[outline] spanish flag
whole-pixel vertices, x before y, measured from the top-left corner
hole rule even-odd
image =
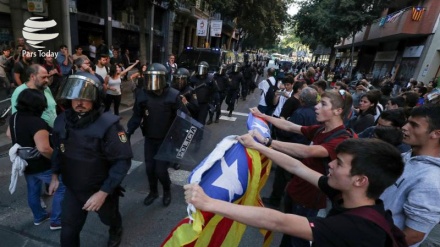
[[[418,7],[413,7],[412,10],[412,20],[415,21],[420,21],[422,17],[425,10],[425,8],[424,7],[416,6]]]
[[[259,195],[268,178],[271,166],[271,161],[254,150],[245,148],[236,140],[236,136],[229,136],[224,138],[208,156],[194,169],[189,178],[189,183],[193,183],[198,182],[207,195],[214,198],[242,205],[263,206]],[[190,247],[207,247],[226,246],[231,247],[238,246],[247,226],[219,215],[208,212],[201,211],[190,205],[187,208],[189,216],[179,222],[164,241],[161,246],[166,247],[176,247],[181,246]],[[262,120],[254,117],[250,114],[247,121],[248,129],[256,129],[264,136],[269,137],[270,133],[268,125]],[[271,231],[260,230],[263,236],[263,241],[262,246],[270,246],[273,237]]]

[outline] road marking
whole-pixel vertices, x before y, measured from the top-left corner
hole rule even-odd
[[[128,174],[129,174],[141,165],[143,162],[134,160],[131,160],[131,166],[127,173]]]
[[[218,119],[229,121],[236,121],[237,118],[235,117],[220,116],[220,118]]]
[[[234,115],[244,116],[247,117],[248,115],[248,113],[234,112],[231,113]],[[229,111],[223,110],[220,111],[223,113],[229,113]]]
[[[119,111],[121,113],[131,110],[133,107],[130,107],[123,109]]]

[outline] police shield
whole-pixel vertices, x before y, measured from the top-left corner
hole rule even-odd
[[[200,163],[214,147],[215,143],[209,143],[210,136],[210,132],[204,128],[204,126],[183,112],[179,110],[176,117],[167,134],[158,152],[154,158],[160,160],[168,161],[172,163],[176,163],[193,167]]]

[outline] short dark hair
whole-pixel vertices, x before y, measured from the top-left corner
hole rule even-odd
[[[411,117],[423,117],[427,119],[429,126],[429,132],[436,130],[440,130],[440,105],[421,105],[423,106],[415,107],[413,108],[410,114]]]
[[[405,103],[407,107],[415,107],[417,105],[419,97],[417,93],[413,92],[406,92],[402,95],[405,96]]]
[[[66,48],[68,47],[64,44],[61,44],[59,48],[60,49]]]
[[[305,81],[298,81],[294,83],[293,88],[293,94],[297,93],[299,89],[302,89],[304,85],[305,83],[306,85]]]
[[[271,69],[270,67],[267,71],[268,78],[270,76],[273,76],[275,73],[275,69],[271,67]]]
[[[405,99],[401,96],[396,96],[398,97],[391,98],[389,99],[392,106],[393,105],[397,105],[399,107],[404,107],[405,105]]]
[[[383,111],[380,115],[380,118],[387,121],[390,121],[394,127],[396,127],[401,128],[406,122],[406,117],[404,112],[403,109],[399,108],[397,109],[387,110]]]
[[[384,190],[395,182],[401,175],[404,169],[404,163],[402,159],[401,154],[394,146],[381,140],[373,138],[369,138],[355,139],[351,138],[344,141],[336,147],[336,153],[342,153],[354,156],[351,162],[351,169],[350,173],[352,176],[357,175],[365,175],[369,181],[369,185],[366,192],[366,196],[372,199],[377,199],[382,194]]]
[[[294,78],[291,76],[287,76],[283,78],[282,81],[283,84],[289,83],[290,84],[294,84]]]
[[[47,102],[43,92],[40,91],[36,89],[26,88],[28,89],[25,89],[19,94],[17,99],[16,108],[18,112],[25,112],[32,113],[36,116],[40,116],[47,107]]]
[[[374,131],[375,137],[388,143],[394,146],[397,146],[401,144],[403,139],[403,133],[399,128],[392,126],[375,126]]]
[[[327,82],[324,80],[319,80],[316,82],[312,84],[315,85],[320,88],[324,91],[327,89]]]

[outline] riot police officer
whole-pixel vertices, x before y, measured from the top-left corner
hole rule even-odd
[[[61,230],[61,246],[80,246],[80,232],[86,220],[87,213],[91,211],[97,212],[102,222],[110,226],[108,246],[118,246],[121,241],[122,233],[122,221],[119,209],[119,198],[122,189],[120,185],[131,165],[132,152],[130,143],[127,138],[124,129],[119,123],[119,117],[107,112],[104,113],[101,104],[103,96],[102,85],[97,77],[89,73],[79,72],[68,77],[60,89],[59,98],[70,102],[71,107],[59,115],[55,120],[53,132],[54,151],[52,157],[54,174],[61,174],[66,188],[65,196],[62,207]],[[49,189],[57,188],[58,178],[54,176]]]
[[[209,65],[206,61],[202,61],[197,65],[197,70],[195,75],[191,76],[190,81],[191,85],[195,90],[199,106],[199,113],[195,119],[203,125],[205,125],[206,119],[208,115],[209,107],[209,103],[212,97],[215,92],[215,88],[213,82],[213,76],[208,73]]]
[[[197,116],[199,109],[199,107],[197,97],[193,88],[188,84],[187,80],[189,79],[190,75],[189,71],[188,70],[184,68],[179,68],[173,77],[172,87],[178,90],[179,90],[180,95],[182,103],[185,107],[191,116]]]
[[[153,203],[158,197],[158,180],[162,184],[163,190],[163,198],[162,202],[164,206],[168,206],[171,201],[171,194],[170,190],[171,182],[168,171],[168,162],[154,159],[166,135],[176,116],[178,110],[182,105],[179,91],[167,85],[166,75],[167,71],[163,64],[153,63],[147,69],[144,75],[145,81],[145,87],[136,96],[135,103],[133,107],[133,114],[127,125],[127,132],[129,136],[139,127],[140,127],[144,136],[144,154],[146,169],[150,190],[143,203],[148,206]]]
[[[228,106],[227,110],[229,111],[228,117],[232,117],[232,112],[234,111],[235,103],[239,96],[240,86],[244,84],[244,80],[243,76],[241,72],[241,64],[239,63],[235,63],[232,68],[232,70],[229,74],[229,87],[226,98],[226,102]]]
[[[216,92],[213,97],[214,104],[215,106],[214,111],[209,110],[209,119],[207,123],[207,125],[211,124],[213,120],[214,113],[216,114],[215,123],[218,123],[221,115],[221,106],[226,96],[226,92],[228,88],[228,77],[226,74],[226,70],[227,68],[225,64],[222,64],[220,67],[218,72],[214,74],[214,76],[213,81],[216,88]]]

